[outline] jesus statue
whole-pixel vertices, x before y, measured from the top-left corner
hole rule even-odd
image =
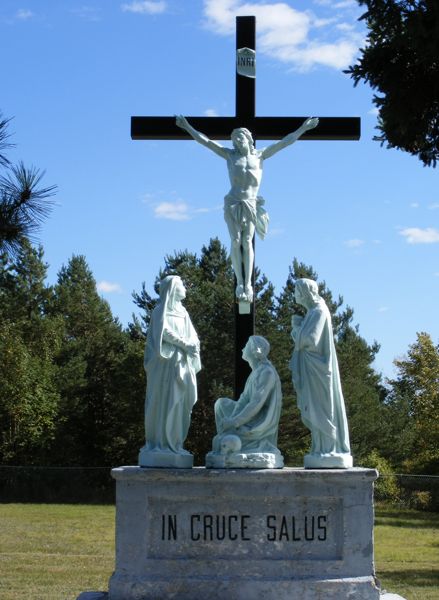
[[[234,272],[237,280],[236,297],[239,302],[248,303],[253,303],[252,277],[254,260],[253,241],[255,230],[263,240],[267,231],[268,225],[268,216],[263,206],[264,200],[258,194],[262,176],[263,162],[284,148],[294,143],[302,134],[318,125],[318,118],[309,118],[295,131],[289,134],[279,141],[261,150],[255,148],[251,132],[245,128],[234,129],[231,134],[233,149],[224,147],[192,127],[184,116],[176,116],[176,124],[190,134],[192,138],[226,160],[231,187],[224,199],[224,216],[229,232],[231,240],[231,259]]]

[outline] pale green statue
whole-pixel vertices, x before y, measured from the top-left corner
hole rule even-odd
[[[311,432],[312,444],[310,453],[305,456],[304,467],[309,468],[352,468],[352,457],[350,453],[349,433],[336,353],[330,313],[325,302],[318,292],[318,286],[315,281],[303,278],[298,280],[295,285],[295,301],[307,309],[305,317],[292,316],[292,337],[294,341],[294,350],[290,364],[294,386],[297,394],[297,401],[303,423]]]
[[[215,415],[217,434],[213,439],[212,450],[206,457],[206,467],[217,468],[283,468],[283,458],[277,447],[278,428],[282,404],[282,397],[280,379],[273,365],[268,359],[270,346],[267,340],[260,336],[251,336],[243,350],[242,356],[250,365],[252,371],[248,378],[243,392],[237,401],[227,398],[219,398],[215,404]]]
[[[227,161],[228,171],[231,187],[224,199],[224,216],[231,239],[231,260],[237,282],[236,299],[244,306],[240,312],[250,312],[244,305],[253,302],[253,291],[251,283],[254,259],[253,242],[255,230],[263,240],[268,228],[268,215],[263,206],[265,200],[258,195],[262,177],[263,162],[281,150],[295,142],[302,134],[318,125],[318,118],[309,118],[295,131],[267,147],[260,150],[255,148],[251,132],[245,128],[239,128],[232,131],[231,136],[233,149],[224,147],[192,127],[184,116],[178,116],[175,123],[190,134],[194,140],[203,145]]]
[[[179,276],[167,276],[160,282],[160,299],[152,314],[145,348],[144,365],[147,376],[147,386],[145,406],[145,432],[146,442],[139,454],[139,465],[146,467],[161,467],[190,468],[193,464],[193,456],[183,446],[189,430],[192,409],[197,400],[197,389],[196,374],[201,368],[198,337],[182,301],[187,294],[182,281]]]

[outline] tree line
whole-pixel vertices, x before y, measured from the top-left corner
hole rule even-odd
[[[146,384],[143,362],[144,343],[151,313],[158,299],[158,284],[163,275],[179,274],[189,289],[185,303],[201,341],[202,370],[198,376],[199,399],[194,409],[186,447],[195,454],[196,464],[203,464],[214,434],[213,404],[218,397],[233,395],[233,272],[225,249],[217,239],[212,239],[199,255],[185,251],[166,256],[150,294],[145,284],[132,295],[137,311],[126,328],[113,316],[108,303],[99,295],[93,275],[84,256],[74,256],[60,269],[55,285],[47,284],[43,250],[25,242],[14,256],[2,255],[0,259],[0,465],[109,466],[137,463],[137,454],[144,441],[143,413]],[[399,471],[435,474],[439,465],[439,348],[426,333],[420,333],[404,358],[396,361],[397,377],[385,383],[373,367],[373,360],[379,349],[378,343],[369,344],[359,333],[352,308],[345,305],[342,297],[336,297],[313,269],[293,259],[285,285],[277,296],[271,282],[258,271],[256,279],[256,332],[270,340],[272,360],[282,380],[283,408],[279,433],[279,445],[288,465],[300,466],[310,443],[310,435],[301,422],[288,364],[293,348],[290,332],[291,315],[303,309],[294,302],[294,282],[303,276],[315,279],[332,315],[355,464],[371,466],[380,461]]]

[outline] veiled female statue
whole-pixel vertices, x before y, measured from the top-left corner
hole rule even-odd
[[[290,365],[302,421],[311,432],[312,444],[310,453],[305,456],[305,467],[314,468],[348,468],[352,466],[352,457],[350,453],[349,433],[339,372],[330,313],[323,298],[319,295],[317,283],[311,279],[298,279],[295,285],[295,301],[307,309],[305,317],[294,315],[292,319],[292,335],[294,342],[294,350]]]
[[[197,389],[196,374],[201,368],[198,338],[188,313],[182,303],[187,293],[179,276],[167,276],[160,282],[160,299],[152,314],[146,341],[144,364],[147,376],[147,386],[145,406],[145,432],[146,442],[139,455],[139,466],[190,468],[193,463],[193,456],[183,448],[189,429],[192,409],[197,400]]]

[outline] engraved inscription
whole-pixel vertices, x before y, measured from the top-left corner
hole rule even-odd
[[[246,47],[237,50],[237,60],[236,58],[237,71],[239,75],[251,78],[255,78],[256,74],[256,54],[254,50]]]
[[[250,541],[250,539],[247,535],[249,515],[202,515],[196,514],[190,516],[190,539],[193,541],[222,541],[226,539],[233,541],[237,540]]]
[[[163,498],[148,497],[148,558],[215,558],[234,557],[239,560],[249,556],[257,558],[308,560],[338,560],[342,558],[343,536],[343,515],[341,500],[336,498],[315,498],[300,502],[300,497],[289,501],[281,499],[272,500],[268,505],[249,498],[234,498],[232,507],[222,499],[184,498]]]
[[[313,540],[324,541],[327,539],[327,515],[305,515],[303,522],[299,520],[296,516],[283,516],[279,517],[275,515],[269,515],[267,518],[267,527],[270,531],[267,535],[267,541],[302,541],[303,539],[307,541],[315,541]]]

